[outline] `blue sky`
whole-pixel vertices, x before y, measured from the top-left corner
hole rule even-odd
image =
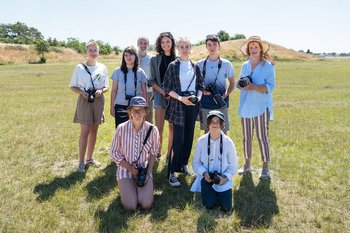
[[[273,0],[260,1],[256,0],[245,1],[227,0],[215,1],[203,0],[199,1],[179,0],[174,1],[148,0],[144,1],[126,0],[121,1],[115,0],[98,1],[86,0],[82,1],[66,0],[55,1],[49,0],[12,0],[1,3],[0,12],[0,23],[14,23],[18,21],[22,22],[41,31],[45,38],[52,37],[62,40],[72,37],[78,38],[82,41],[87,41],[91,39],[99,39],[122,48],[129,45],[135,45],[139,35],[148,35],[152,44],[161,31],[171,31],[175,37],[186,36],[194,43],[204,38],[208,34],[216,33],[220,30],[224,30],[231,34],[242,33],[247,36],[258,35],[266,40],[294,50],[309,49],[313,52],[350,52],[350,0],[320,0],[316,1],[298,0],[289,1]]]

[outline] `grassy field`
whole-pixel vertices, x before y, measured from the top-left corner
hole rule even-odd
[[[222,214],[219,210],[207,211],[201,204],[200,196],[189,192],[192,179],[180,176],[182,187],[175,189],[168,186],[165,177],[164,158],[160,163],[155,174],[155,199],[153,209],[149,211],[127,212],[123,210],[115,177],[115,166],[109,157],[109,148],[114,129],[114,119],[107,113],[107,122],[100,127],[95,155],[104,165],[99,169],[90,168],[84,175],[75,172],[78,160],[78,144],[79,126],[72,123],[77,95],[70,91],[68,86],[75,64],[19,65],[0,66],[0,86],[1,90],[0,109],[0,169],[1,173],[0,188],[0,232],[238,232],[350,232],[350,187],[349,183],[350,155],[350,60],[336,61],[296,62],[281,62],[276,64],[277,87],[274,93],[275,109],[275,119],[270,126],[272,154],[271,166],[272,182],[262,182],[258,180],[261,164],[257,142],[253,146],[253,164],[255,169],[250,177],[235,176],[234,211],[231,215]],[[229,134],[234,141],[239,155],[239,164],[243,165],[241,127],[237,112],[239,93],[236,89],[231,97],[230,113],[232,129]],[[110,74],[116,66],[115,61],[106,61]],[[105,112],[109,113],[109,93],[107,94]],[[195,140],[203,133],[196,128]],[[238,63],[233,66],[238,75],[240,68]]]

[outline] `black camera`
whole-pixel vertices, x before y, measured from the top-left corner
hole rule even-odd
[[[214,185],[215,184],[219,184],[220,182],[220,178],[219,175],[221,174],[216,171],[213,172],[211,172],[213,173],[209,172],[210,179],[213,180]]]
[[[210,84],[206,87],[206,91],[212,92],[211,93],[211,95],[214,101],[220,109],[225,108],[227,107],[227,103],[223,100],[220,94],[217,90],[216,86],[214,84]]]
[[[237,81],[237,83],[236,87],[240,89],[245,87],[249,84],[252,83],[252,78],[249,74],[248,76],[242,77]]]
[[[136,96],[132,95],[128,95],[126,94],[125,96],[125,100],[130,100],[134,97]]]
[[[191,91],[187,91],[185,92],[181,92],[181,96],[191,96],[187,99],[194,104],[197,104],[199,100],[198,97],[197,97],[195,92]]]
[[[142,187],[146,184],[145,183],[147,176],[147,168],[142,167],[138,167],[138,172],[136,180],[136,184],[138,187]]]
[[[85,88],[85,91],[88,95],[88,101],[89,103],[93,103],[95,99],[95,94],[96,90],[94,89],[90,89],[86,90]]]

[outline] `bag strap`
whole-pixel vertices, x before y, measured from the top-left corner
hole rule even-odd
[[[85,63],[81,63],[82,66],[83,64],[83,66],[86,71],[90,76],[90,79],[94,90],[96,90],[93,82],[92,75]]]
[[[153,127],[152,123],[148,130],[144,139],[143,144],[138,157],[133,163],[137,162],[139,160],[144,147],[144,146],[146,143],[150,135],[153,128]]]
[[[193,61],[190,61],[192,66],[193,70],[194,73],[190,83],[187,88],[186,91],[187,92],[191,85],[194,80],[194,79],[196,75],[196,70],[195,65],[191,62]]]

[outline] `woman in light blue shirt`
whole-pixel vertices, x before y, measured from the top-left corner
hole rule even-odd
[[[275,76],[274,63],[267,54],[270,46],[264,42],[257,36],[252,36],[241,47],[242,53],[249,56],[249,60],[243,63],[240,74],[240,78],[237,82],[237,86],[240,90],[240,100],[238,112],[241,119],[243,136],[244,138],[244,151],[245,165],[239,171],[240,175],[251,171],[252,145],[252,140],[255,127],[260,148],[263,166],[260,178],[266,179],[270,178],[270,174],[268,164],[270,160],[270,143],[268,133],[268,121],[273,119],[272,93],[275,87]]]
[[[192,163],[193,169],[198,175],[191,188],[191,192],[201,192],[202,202],[206,208],[211,209],[219,205],[221,210],[226,212],[232,210],[232,197],[233,175],[237,173],[238,161],[236,151],[233,141],[223,133],[222,129],[224,128],[224,114],[216,109],[209,112],[207,119],[207,127],[210,131],[198,139]]]

